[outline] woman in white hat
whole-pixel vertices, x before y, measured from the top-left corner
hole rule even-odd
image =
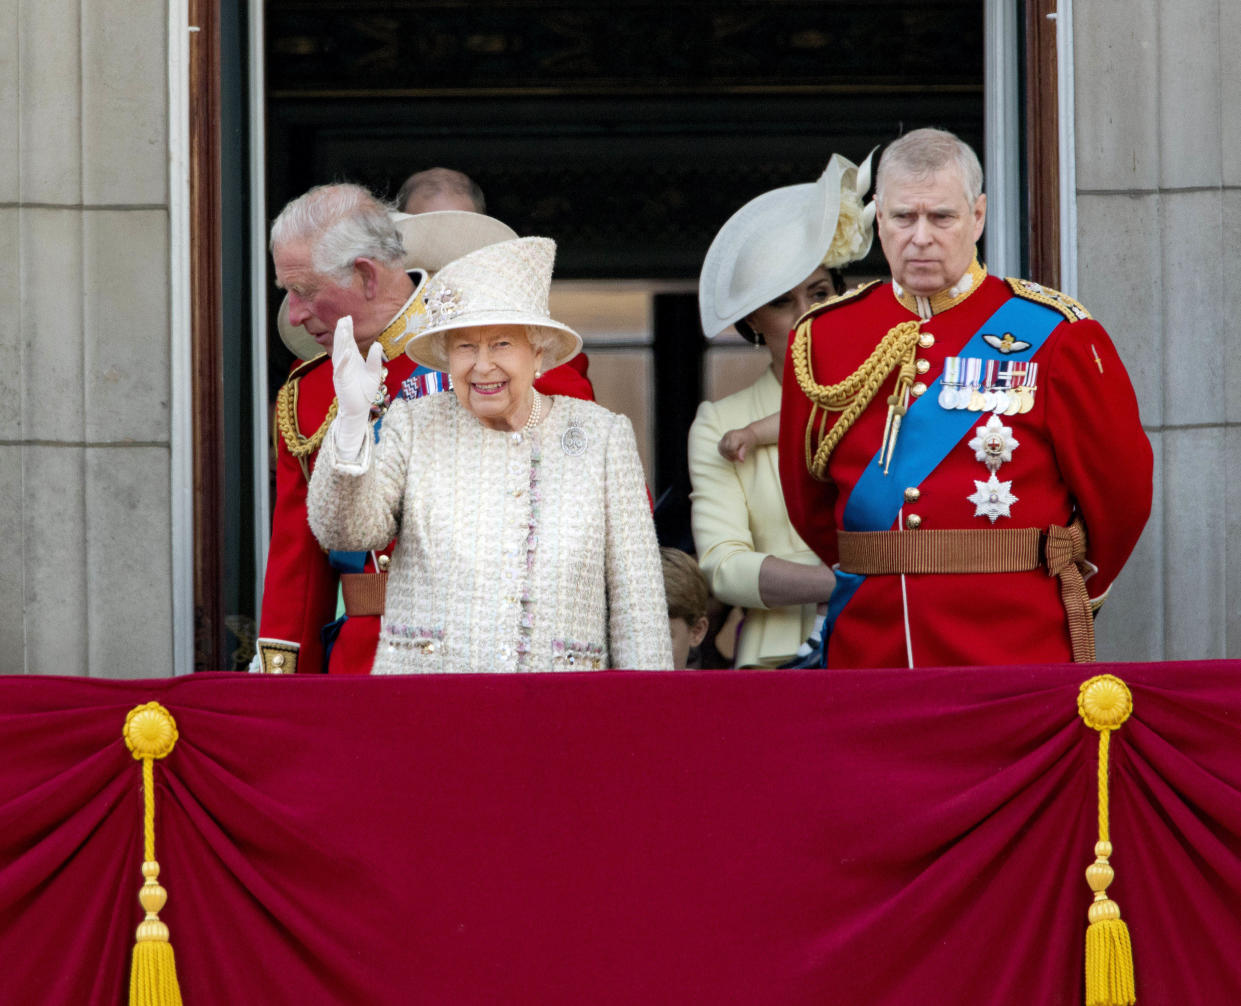
[[[547,238],[522,238],[490,245],[445,266],[425,289],[427,327],[408,341],[405,352],[422,365],[449,373],[454,393],[391,403],[377,443],[366,436],[366,416],[379,379],[379,358],[362,359],[345,318],[333,344],[333,366],[339,410],[310,483],[309,520],[314,533],[327,549],[368,549],[395,539],[374,673],[565,671],[605,668],[670,669],[672,661],[659,551],[630,421],[589,402],[537,393],[532,384],[540,372],[572,358],[581,348],[580,336],[547,314],[555,244]]]
[[[835,154],[817,182],[769,190],[743,206],[723,225],[709,248],[701,274],[699,298],[703,332],[711,339],[731,326],[770,355],[771,364],[754,384],[717,402],[702,402],[689,434],[692,528],[699,562],[717,599],[745,609],[734,661],[737,667],[776,667],[805,659],[811,650],[803,642],[813,638],[821,621],[819,611],[831,593],[834,576],[792,529],[783,500],[774,443],[788,333],[808,307],[839,293],[839,268],[866,255],[871,243],[873,211],[860,199],[869,186],[869,157],[861,169]]]

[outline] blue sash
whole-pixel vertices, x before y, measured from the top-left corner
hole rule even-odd
[[[890,529],[904,503],[904,489],[919,486],[978,423],[980,414],[966,410],[944,409],[937,403],[943,380],[942,372],[923,395],[913,401],[903,419],[895,453],[886,476],[876,453],[851,492],[842,519],[843,531],[878,531]],[[989,317],[956,355],[1002,361],[1030,359],[1038,351],[1054,329],[1065,320],[1063,313],[1014,295]],[[826,633],[866,577],[858,574],[839,573],[829,601]],[[1010,332],[1031,345],[1018,352],[1002,353],[983,340],[984,334],[1000,334]]]

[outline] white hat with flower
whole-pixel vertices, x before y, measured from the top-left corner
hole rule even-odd
[[[527,237],[491,244],[447,264],[431,279],[424,292],[426,327],[409,340],[404,351],[419,364],[438,371],[447,369],[445,340],[435,336],[461,328],[497,325],[532,326],[543,330],[550,344],[545,350],[543,369],[547,370],[566,362],[582,349],[582,338],[570,327],[549,317],[549,296],[556,242],[546,237]]]
[[[803,283],[820,264],[833,269],[865,257],[873,241],[874,204],[863,206],[862,198],[870,186],[870,154],[860,167],[834,153],[817,182],[783,187],[758,195],[734,213],[715,236],[705,258],[699,282],[699,304],[703,333],[713,338],[753,312]]]

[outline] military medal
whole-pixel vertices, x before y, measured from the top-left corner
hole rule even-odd
[[[1019,412],[1022,400],[1019,391],[1020,386],[1023,382],[1026,369],[1025,363],[1008,362],[1001,370],[1001,376],[1007,389],[1006,394],[1007,404],[1003,411],[1004,416],[1012,416]]]
[[[938,397],[938,404],[945,409],[955,409],[957,394],[960,384],[960,359],[956,357],[947,357],[944,362],[944,367],[942,387]]]
[[[1012,481],[1000,482],[993,472],[985,483],[974,479],[977,491],[966,499],[975,504],[974,517],[987,516],[993,525],[1000,516],[1011,517],[1011,505],[1019,500],[1011,491]]]
[[[380,382],[372,398],[369,410],[369,416],[372,421],[382,417],[390,405],[392,400],[385,384],[388,372],[386,367],[381,369]]]
[[[435,372],[410,375],[402,384],[399,396],[412,401],[425,396],[452,388],[451,378],[447,373]]]
[[[1030,362],[1027,366],[1027,371],[1022,386],[1018,389],[1021,395],[1022,400],[1019,412],[1023,414],[1028,413],[1034,406],[1034,393],[1037,389],[1036,378],[1037,380],[1038,362]]]
[[[979,387],[981,380],[982,359],[976,358],[967,358],[965,362],[966,368],[966,376],[964,385],[958,393],[957,408],[973,411],[981,411],[982,397]]]
[[[989,471],[994,475],[1003,463],[1012,460],[1012,452],[1020,444],[1012,435],[1012,428],[1002,424],[998,417],[993,414],[984,426],[976,427],[976,436],[968,442],[969,448],[975,451],[976,460],[984,463]]]
[[[996,377],[998,365],[996,360],[985,361],[986,371],[983,386],[983,406],[981,412],[995,412],[998,402],[996,384]]]

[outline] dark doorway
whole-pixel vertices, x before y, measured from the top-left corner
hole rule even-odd
[[[488,210],[523,234],[545,234],[558,240],[557,279],[649,290],[649,332],[591,352],[591,371],[628,368],[610,379],[612,386],[641,384],[647,414],[634,420],[646,432],[648,472],[655,495],[684,493],[685,434],[697,401],[732,390],[713,383],[709,354],[741,347],[708,346],[697,329],[695,285],[702,258],[715,231],[736,208],[763,190],[815,179],[834,151],[855,160],[909,128],[932,123],[952,130],[983,150],[983,3],[958,0],[823,0],[818,2],[641,0],[621,5],[569,2],[267,0],[264,11],[267,218],[314,183],[355,180],[391,197],[409,172],[436,165],[458,168],[475,178],[487,194]],[[277,337],[270,324],[268,383],[272,399],[292,360]],[[233,621],[248,614],[244,577],[225,603]],[[242,394],[224,421],[231,439],[249,421]],[[246,521],[222,539],[226,552],[245,548]],[[877,246],[856,276],[883,272]],[[245,342],[243,327],[226,327],[223,343]],[[233,471],[244,477],[244,456]]]

